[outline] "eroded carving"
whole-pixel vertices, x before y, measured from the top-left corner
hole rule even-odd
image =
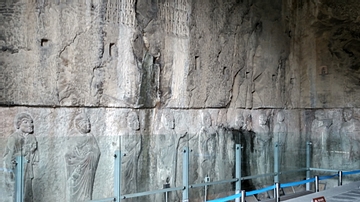
[[[8,137],[4,157],[4,166],[8,172],[6,172],[6,177],[5,181],[7,188],[14,186],[14,172],[9,172],[14,170],[15,164],[16,156],[24,156],[27,161],[24,168],[24,201],[33,202],[33,182],[34,176],[33,167],[35,163],[39,161],[38,154],[38,148],[37,141],[33,133],[34,129],[33,120],[30,114],[26,113],[21,113],[16,116],[15,121],[15,125],[16,131]],[[12,194],[12,191],[7,192]]]
[[[6,85],[5,80],[6,82],[5,78],[5,74],[4,71],[1,71],[0,74],[0,103],[5,103],[6,101],[6,93],[5,88],[6,90],[5,85]]]
[[[122,158],[123,177],[124,177],[122,182],[123,188],[123,193],[127,194],[132,193],[139,191],[137,186],[139,182],[138,180],[139,164],[139,159],[141,152],[142,140],[140,132],[139,134],[140,129],[140,125],[139,118],[138,114],[134,111],[130,111],[127,115],[127,127],[124,133],[121,137],[121,150],[127,155]]]
[[[359,128],[360,121],[355,119],[353,116],[353,110],[351,109],[344,109],[343,112],[343,119],[344,121],[341,126],[340,130],[341,144],[341,148],[346,155],[345,156],[346,159],[350,159],[359,158],[359,144],[358,139],[357,137],[360,131]]]
[[[120,19],[120,23],[125,25],[128,26],[133,27],[135,24],[135,0],[122,0],[121,3],[121,10],[120,15],[121,13]]]
[[[332,124],[332,119],[327,118],[327,117],[324,110],[319,110],[315,111],[315,118],[312,123],[312,129],[311,127],[312,135],[311,139],[313,143],[314,156],[313,154],[313,159],[318,159],[314,164],[318,167],[327,167],[329,162],[328,157],[326,154],[329,150],[329,143],[328,141],[330,133],[330,127]]]
[[[188,5],[187,0],[177,0],[179,1],[170,2],[166,2],[160,6],[160,16],[162,17],[164,24],[165,31],[169,34],[171,34],[182,37],[188,37],[189,35],[189,29],[188,22],[189,24],[188,15]]]
[[[254,141],[254,148],[256,156],[259,162],[263,162],[262,163],[258,165],[258,174],[266,174],[269,168],[268,164],[270,148],[270,142],[271,138],[268,123],[268,117],[265,113],[261,113],[258,118],[258,127],[256,127],[255,133],[256,133]]]
[[[312,138],[314,145],[314,149],[324,151],[324,152],[327,151],[327,141],[329,137],[329,129],[332,124],[332,120],[327,118],[325,113],[324,110],[317,110],[315,113],[315,118],[312,123]],[[316,151],[319,153],[322,153],[318,151]]]
[[[284,112],[280,111],[277,115],[276,123],[274,127],[273,134],[274,132],[274,142],[278,144],[279,151],[278,153],[280,166],[285,164],[284,158],[286,149],[287,137],[288,133],[287,128],[288,130],[287,125],[285,122],[285,116]]]
[[[176,120],[173,112],[169,109],[165,109],[161,111],[160,118],[160,124],[156,132],[156,142],[161,144],[160,148],[156,146],[154,151],[156,158],[157,186],[165,185],[164,186],[176,187],[181,186],[182,180],[182,160],[183,150],[182,150],[187,143],[187,133],[181,133],[177,132]],[[179,201],[181,197],[181,192],[173,192],[168,194],[169,201]],[[159,195],[155,197],[154,201],[165,201],[165,196]]]
[[[86,116],[82,115],[78,115],[74,120],[74,126],[76,130],[76,133],[71,135],[73,136],[69,138],[69,147],[65,155],[66,168],[67,174],[67,201],[76,202],[91,200],[92,198],[93,187],[95,176],[96,171],[98,164],[100,156],[100,149],[98,145],[97,141],[91,132],[91,125],[89,120]]]
[[[120,10],[120,0],[116,0],[114,1],[109,0],[107,3],[106,9],[105,20],[106,22],[111,23],[117,24],[119,23],[120,15],[119,16]]]
[[[161,134],[159,135],[160,141],[158,141],[163,143],[163,147],[160,149],[159,154],[160,159],[159,160],[158,165],[158,169],[162,170],[161,182],[164,183],[168,181],[169,181],[171,185],[173,185],[175,181],[173,174],[173,167],[175,167],[175,165],[170,166],[174,162],[175,140],[176,136],[175,127],[175,120],[173,115],[170,111],[166,110],[164,110],[161,116],[161,119],[162,127],[160,130]]]
[[[135,25],[135,0],[109,0],[107,4],[105,18],[106,22],[115,24],[119,24],[120,23],[127,26],[132,27]]]
[[[201,114],[201,120],[202,126],[198,134],[199,138],[199,162],[201,163],[199,173],[199,177],[203,178],[207,176],[216,176],[214,169],[210,169],[215,165],[216,157],[216,152],[218,148],[219,136],[217,132],[213,126],[212,125],[212,121],[210,113],[204,110]]]

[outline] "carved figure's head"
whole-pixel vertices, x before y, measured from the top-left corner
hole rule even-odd
[[[315,117],[318,121],[319,120],[325,119],[325,114],[324,110],[319,110],[315,111]]]
[[[343,113],[343,117],[346,122],[350,121],[353,117],[353,111],[350,109],[344,109]]]
[[[244,127],[244,118],[242,114],[240,113],[236,115],[235,120],[235,129],[240,129]]]
[[[259,117],[259,125],[266,125],[267,123],[267,116],[264,114],[260,114]]]
[[[132,111],[130,112],[129,112],[127,117],[128,125],[130,128],[130,129],[134,130],[138,131],[136,130],[140,130],[140,126],[138,114],[136,112]]]
[[[203,111],[201,115],[202,125],[202,126],[206,127],[210,127],[212,124],[212,120],[210,115],[209,112],[205,111]]]
[[[277,118],[277,122],[280,123],[284,122],[285,118],[285,116],[283,112],[281,110],[279,113],[278,111]]]
[[[174,129],[175,127],[175,120],[173,114],[169,111],[165,110],[167,111],[164,111],[161,117],[161,121],[166,128],[169,129]]]
[[[32,133],[34,128],[32,116],[26,113],[21,113],[17,115],[15,119],[15,125],[16,129],[20,129],[23,133]]]
[[[74,123],[76,128],[80,133],[85,134],[90,132],[91,130],[91,125],[89,119],[84,115],[79,115],[75,117]]]

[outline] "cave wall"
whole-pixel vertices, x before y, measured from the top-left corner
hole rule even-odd
[[[119,149],[129,154],[123,158],[123,193],[159,189],[167,182],[172,187],[181,185],[182,148],[188,145],[193,152],[190,158],[190,183],[201,183],[207,174],[212,180],[229,179],[233,177],[234,154],[234,143],[246,145],[243,149],[245,157],[243,175],[254,175],[273,171],[273,145],[281,139],[276,127],[278,114],[283,113],[287,137],[283,147],[287,150],[280,169],[300,168],[304,166],[304,149],[306,140],[314,141],[314,151],[313,166],[337,168],[330,160],[349,169],[356,168],[360,149],[355,146],[359,140],[357,127],[353,127],[359,117],[358,105],[359,89],[359,6],[356,1],[342,2],[327,0],[312,1],[308,0],[269,1],[253,0],[199,0],[83,1],[34,1],[0,1],[0,18],[2,22],[0,32],[0,109],[1,121],[0,140],[1,148],[5,148],[11,135],[20,130],[13,125],[17,115],[26,112],[32,116],[39,158],[34,168],[33,191],[35,201],[59,201],[68,197],[66,156],[72,143],[80,144],[85,141],[76,129],[76,117],[81,114],[89,119],[91,127],[91,137],[96,140],[100,155],[94,178],[92,199],[112,196],[113,171],[113,152]],[[215,186],[209,189],[208,196],[212,198],[227,195],[233,191],[233,185]],[[4,168],[0,180],[5,201],[11,199],[12,185],[6,183],[7,172]],[[253,188],[272,183],[272,179],[250,181],[245,187]],[[344,109],[351,109],[353,114],[351,122],[343,118]],[[190,193],[192,198],[200,200],[203,191],[196,189]],[[169,196],[175,201],[181,198],[180,192]],[[4,162],[6,150],[0,150],[0,161]],[[263,139],[267,140],[262,150],[257,143]],[[148,200],[161,200],[164,195],[157,195]],[[301,180],[287,175],[287,179]],[[260,120],[263,115],[264,125]]]

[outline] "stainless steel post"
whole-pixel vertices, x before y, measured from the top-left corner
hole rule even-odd
[[[279,144],[277,143],[275,143],[274,152],[274,172],[275,174],[274,179],[274,183],[278,183],[279,181]]]
[[[16,202],[23,202],[24,200],[24,195],[23,197],[24,191],[24,164],[27,163],[24,157],[25,156],[18,156],[16,157],[15,176],[15,192]]]
[[[236,183],[235,194],[239,194],[241,190],[241,146],[240,144],[236,144],[235,148],[236,158],[236,172],[235,174],[237,179]],[[235,202],[240,202],[240,200],[238,197],[236,200],[235,198]]]
[[[280,202],[280,183],[276,182],[275,185],[275,200],[276,202]]]
[[[119,202],[121,200],[120,196],[121,198],[121,152],[118,150],[116,150],[114,156],[115,159],[114,164],[114,187],[115,201]]]
[[[208,186],[206,185],[205,184],[204,197],[204,202],[208,201],[207,200],[207,190]]]
[[[342,171],[338,171],[338,186],[342,186],[342,184],[343,172]]]
[[[184,189],[182,195],[183,196],[182,201],[184,202],[188,202],[189,200],[189,177],[188,179],[189,173],[189,148],[187,147],[185,147],[183,151],[183,185]]]
[[[246,195],[246,191],[245,190],[241,190],[241,202],[245,202],[246,200],[245,199]]]
[[[164,184],[163,185],[163,189],[167,189],[170,188],[170,184],[168,183]],[[168,196],[169,192],[165,192],[164,195],[165,193],[165,202],[168,202]]]
[[[315,192],[319,192],[319,177],[317,174],[315,177]]]
[[[307,141],[306,146],[306,170],[307,168],[306,173],[306,179],[310,179],[311,177],[311,173],[310,169],[311,165],[311,147],[312,143],[311,141]],[[306,183],[306,190],[309,191],[310,191],[310,182],[308,183]]]

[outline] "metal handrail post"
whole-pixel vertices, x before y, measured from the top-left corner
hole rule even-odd
[[[189,148],[187,147],[185,147],[183,151],[183,187],[184,187],[182,195],[182,201],[184,202],[188,202],[189,200]]]
[[[15,184],[16,202],[23,202],[24,200],[24,164],[27,163],[24,157],[25,156],[18,156],[16,157],[15,176]]]
[[[274,150],[274,172],[275,174],[274,179],[274,183],[278,183],[279,181],[279,144],[277,143],[275,143]]]
[[[342,184],[343,172],[342,171],[338,171],[338,186],[342,186]]]
[[[306,169],[307,167],[306,174],[306,179],[310,179],[311,177],[311,173],[310,169],[311,165],[311,147],[312,143],[311,141],[307,141],[306,146]],[[306,183],[306,190],[309,191],[310,191],[310,183]]]
[[[246,191],[245,190],[241,190],[241,202],[245,202],[246,200],[245,199],[246,195]]]
[[[235,146],[236,160],[236,166],[235,170],[236,170],[235,176],[237,179],[236,183],[235,194],[239,194],[241,190],[241,148],[242,148],[240,144],[236,144]],[[236,201],[234,202],[240,202],[240,199],[238,198],[234,200]]]
[[[315,192],[319,192],[319,177],[317,174],[315,177]]]
[[[114,165],[114,187],[115,201],[119,202],[121,200],[120,196],[121,198],[121,153],[118,149],[117,151],[116,149],[114,157],[115,158]]]
[[[275,195],[275,200],[276,202],[280,202],[280,184],[281,183],[277,182],[275,184],[275,193],[274,191]]]

